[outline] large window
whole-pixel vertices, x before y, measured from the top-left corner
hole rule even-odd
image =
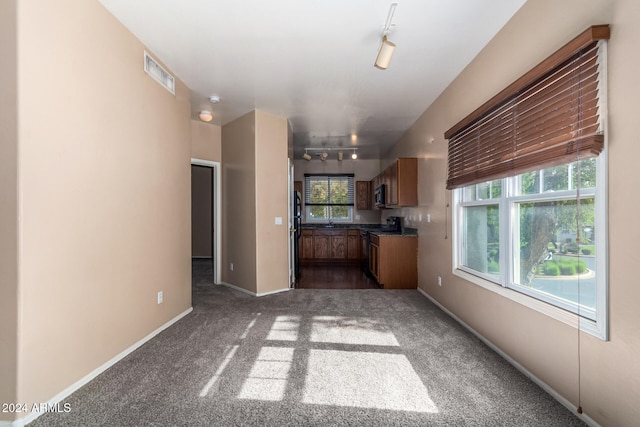
[[[505,289],[500,293],[541,311],[567,319],[562,313],[576,315],[581,329],[607,340],[607,284],[606,157],[605,142],[606,120],[606,41],[610,35],[607,25],[590,28],[497,95],[445,133],[449,143],[447,188],[454,191],[454,272],[489,289]]]
[[[606,206],[599,187],[599,175],[603,175],[604,163],[602,156],[596,159],[590,159],[527,173],[512,177],[467,186],[455,191],[456,219],[456,249],[457,269],[579,315],[583,320],[583,328],[599,336],[603,336],[601,323],[606,312]]]
[[[328,175],[321,175],[305,174],[305,202],[306,218],[307,222],[352,222],[353,209],[354,203],[354,174]]]

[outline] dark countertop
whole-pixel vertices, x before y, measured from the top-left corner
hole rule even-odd
[[[377,224],[365,224],[343,223],[339,223],[329,226],[326,224],[311,224],[305,223],[301,225],[301,229],[318,229],[322,230],[325,229],[329,230],[336,229],[357,229],[361,231],[368,231],[374,234],[381,235],[392,235],[413,236],[417,236],[417,230],[412,228],[402,228],[401,232],[395,231],[390,231],[385,225]]]

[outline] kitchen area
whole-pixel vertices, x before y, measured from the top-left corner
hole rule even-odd
[[[355,167],[358,161],[349,162],[351,167],[345,162],[335,162],[331,165],[330,161],[301,163],[305,170],[295,176],[304,176],[305,180],[296,180],[294,184],[299,201],[297,212],[299,216],[296,251],[298,257],[296,277],[296,288],[342,288],[415,289],[417,285],[418,234],[416,229],[406,227],[402,217],[394,215],[393,209],[417,205],[417,169],[418,163],[416,158],[398,158],[383,170],[379,170],[379,162],[369,162],[369,175],[364,175]],[[343,218],[314,218],[313,199],[307,194],[315,190],[308,183],[309,177],[316,177],[324,175],[335,181],[343,176],[350,176],[349,187],[353,189],[352,208],[350,203],[345,203],[353,210]],[[345,207],[338,207],[335,212],[346,212]],[[313,169],[308,166],[320,166],[323,170]],[[356,173],[340,173],[350,171]]]

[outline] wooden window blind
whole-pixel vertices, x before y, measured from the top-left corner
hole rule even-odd
[[[540,169],[596,156],[603,150],[604,142],[600,117],[600,83],[603,42],[609,38],[609,25],[600,25],[591,27],[487,102],[445,133],[445,138],[449,140],[447,190]]]

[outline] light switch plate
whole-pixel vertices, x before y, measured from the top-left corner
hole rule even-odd
[[[282,225],[282,217],[275,217],[275,224],[278,225]]]

